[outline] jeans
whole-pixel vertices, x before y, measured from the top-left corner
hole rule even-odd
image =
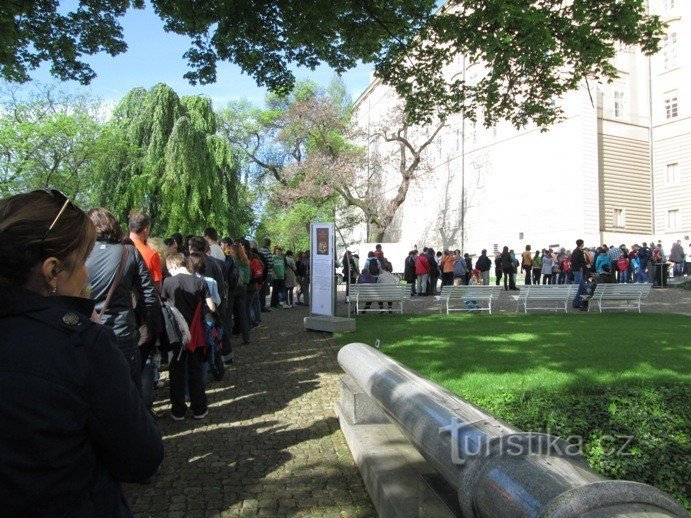
[[[250,321],[252,325],[258,325],[261,321],[261,315],[260,298],[259,291],[256,290],[248,294],[248,299],[250,299],[250,314],[251,316]]]
[[[620,283],[624,283],[625,284],[629,282],[629,273],[628,268],[627,270],[623,270],[618,273],[620,273],[619,280]]]
[[[495,271],[496,282],[496,286],[500,286],[502,277],[503,275],[502,271]],[[529,274],[525,277],[528,278],[529,278]]]
[[[580,308],[582,303],[582,297],[586,292],[586,284],[583,272],[581,271],[573,271],[574,279],[574,284],[578,284],[578,288],[577,293],[573,300],[572,305],[573,308],[576,309]]]
[[[490,274],[489,270],[487,271],[483,271],[481,272],[483,283],[485,286],[490,284]]]
[[[436,287],[438,279],[438,274],[430,274],[429,277],[429,287],[428,294],[435,295],[436,293]]]
[[[249,343],[249,322],[247,316],[247,286],[237,286],[232,296],[233,302],[234,333],[242,334],[242,340],[244,344]]]
[[[412,296],[416,295],[416,280],[411,280],[413,281],[407,281],[407,283],[411,288],[411,294]]]
[[[636,282],[641,283],[649,283],[650,281],[649,277],[647,275],[644,267],[640,266],[639,267],[636,272]]]
[[[559,272],[558,274],[558,278],[557,280],[558,284],[562,285],[566,284],[567,277],[567,273],[565,272]]]
[[[176,417],[183,417],[188,409],[185,401],[185,371],[187,371],[187,383],[189,391],[192,410],[195,415],[202,415],[207,409],[207,401],[202,378],[202,366],[204,350],[200,348],[193,352],[184,349],[181,354],[179,350],[175,350],[169,366],[171,411]]]
[[[542,284],[544,285],[551,284],[549,285],[553,284],[553,279],[552,274],[543,274],[542,279]]]
[[[515,275],[512,270],[511,272],[504,272],[504,289],[507,290],[514,290],[516,289],[515,280]]]
[[[263,281],[261,288],[259,292],[259,299],[260,311],[266,311],[266,300],[269,290],[269,281],[267,277],[267,280]]]
[[[417,277],[417,291],[419,295],[425,295],[427,290],[427,283],[429,274],[418,274]]]
[[[272,289],[270,303],[270,307],[278,307],[280,302],[282,298],[283,292],[285,288],[285,279],[274,279],[272,285]]]
[[[290,286],[292,287],[286,287],[286,303],[291,306],[294,305],[294,286]]]
[[[539,286],[540,282],[541,270],[540,268],[533,268],[532,271],[532,283]]]

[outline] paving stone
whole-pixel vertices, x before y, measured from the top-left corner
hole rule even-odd
[[[155,391],[155,408],[166,414],[157,421],[164,438],[166,457],[161,471],[149,485],[126,485],[125,492],[136,516],[337,516],[375,516],[374,510],[340,429],[332,407],[339,395],[339,378],[343,375],[336,361],[337,349],[328,334],[303,331],[302,320],[307,313],[302,307],[264,314],[262,326],[252,331],[252,345],[243,346],[233,339],[236,362],[227,372],[223,382],[207,381],[209,413],[205,420],[174,422],[168,416],[167,389]]]

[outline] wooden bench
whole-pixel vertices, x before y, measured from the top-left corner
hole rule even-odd
[[[641,301],[647,299],[649,296],[652,284],[648,283],[634,284],[603,284],[596,285],[593,295],[590,298],[589,309],[593,308],[593,303],[597,302],[600,313],[607,309],[622,309],[626,311],[631,308],[636,308],[641,314]],[[610,302],[618,302],[621,304],[609,305]]]
[[[446,311],[448,315],[452,311],[488,311],[491,315],[492,309],[492,301],[497,300],[503,290],[503,287],[493,286],[481,286],[467,285],[458,286],[452,285],[442,286],[440,298],[446,305]],[[440,312],[444,309],[442,305]]]
[[[523,304],[525,314],[530,310],[559,311],[563,310],[566,314],[568,310],[568,304],[577,291],[579,285],[572,284],[568,285],[532,285],[521,287],[517,298],[517,311],[521,310],[519,305]],[[535,302],[543,304],[542,306],[534,306]],[[553,303],[550,305],[544,305],[544,304]]]
[[[351,316],[351,305],[354,301],[356,314],[362,312],[376,312],[380,311],[380,307],[365,309],[366,303],[392,303],[392,308],[385,307],[384,310],[390,309],[401,314],[403,313],[403,302],[410,300],[411,294],[410,286],[398,284],[355,284],[350,286],[350,292],[348,300],[348,315]]]

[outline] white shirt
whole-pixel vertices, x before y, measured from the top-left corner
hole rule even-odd
[[[209,243],[210,249],[210,255],[215,258],[224,261],[226,260],[226,257],[223,251],[219,245],[214,243]]]
[[[384,284],[397,284],[398,281],[394,275],[384,270],[382,270],[378,277],[377,283]]]

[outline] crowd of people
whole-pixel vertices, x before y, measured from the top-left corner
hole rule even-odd
[[[262,247],[244,237],[219,239],[216,229],[209,227],[200,236],[177,233],[165,239],[150,236],[151,220],[143,211],[132,211],[123,227],[112,212],[101,207],[85,212],[57,190],[40,190],[0,200],[0,315],[0,406],[6,425],[0,428],[0,500],[9,514],[42,515],[47,508],[55,515],[130,515],[130,511],[119,484],[123,482],[143,482],[155,475],[163,459],[163,446],[156,422],[160,416],[153,409],[153,390],[165,385],[160,372],[167,366],[171,419],[204,419],[208,414],[205,384],[213,378],[222,380],[227,365],[234,361],[233,346],[251,344],[251,330],[262,323],[262,313],[309,303],[310,251],[294,254],[264,239]]]
[[[631,283],[635,282],[652,283],[657,286],[666,284],[670,263],[674,277],[691,274],[691,267],[681,242],[677,240],[672,246],[668,257],[661,241],[631,245],[584,247],[582,243],[572,250],[545,248],[533,251],[531,245],[527,245],[520,255],[507,246],[490,257],[484,248],[477,258],[457,250],[436,251],[430,247],[424,247],[421,252],[415,247],[405,259],[402,277],[410,287],[412,296],[435,296],[444,285],[489,285],[492,281],[490,274],[494,273],[494,283],[499,287],[503,281],[504,290],[517,290],[517,277],[522,277],[524,285],[579,284],[581,273],[587,281],[595,276],[601,282]],[[344,277],[351,283],[390,283],[399,281],[392,274],[391,263],[385,256],[380,243],[369,254],[360,271],[358,256],[347,250],[341,262]]]

